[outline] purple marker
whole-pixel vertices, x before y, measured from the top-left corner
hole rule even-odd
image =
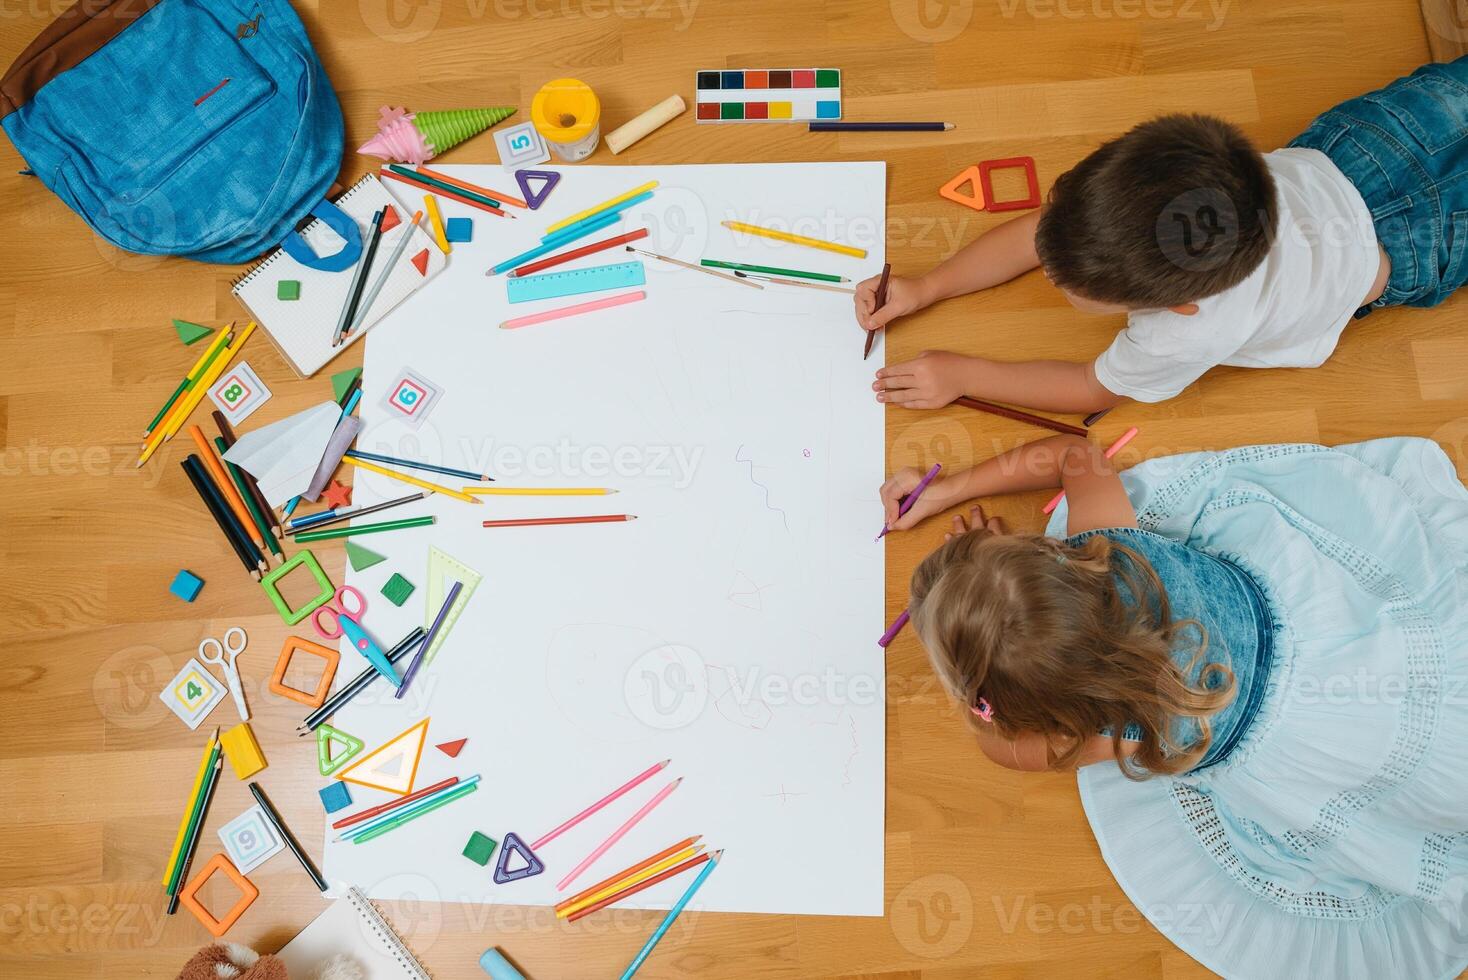
[[[941,463],[935,463],[933,466],[914,488],[913,490],[903,497],[899,507],[899,518],[908,512],[941,469]],[[888,533],[889,528],[886,524],[875,540],[879,540]]]
[[[413,659],[408,666],[394,695],[395,699],[401,699],[409,686],[442,626],[462,587],[462,582],[455,581],[451,588],[438,614]]]
[[[886,648],[909,622],[909,611],[905,609],[881,637],[878,641],[878,645],[883,648]]]

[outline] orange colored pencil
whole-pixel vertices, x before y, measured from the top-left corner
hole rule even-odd
[[[685,839],[648,858],[610,876],[594,885],[589,887],[556,905],[554,910],[558,912],[609,886],[614,884],[688,847],[701,839],[701,834]]]
[[[572,922],[591,914],[619,901],[710,860],[714,855],[703,853],[661,873],[629,887],[592,905],[578,911],[567,917],[565,921]]]
[[[510,195],[443,174],[420,165],[415,170],[424,175],[478,194],[523,208],[528,208],[528,203]]]
[[[396,180],[439,196],[503,217],[512,217],[503,210],[453,193],[431,184],[411,178],[405,175],[384,169],[378,172],[379,177]]]
[[[198,447],[200,456],[222,495],[253,541],[263,554],[269,553],[263,539],[235,485],[225,471],[214,446],[209,442],[199,425],[191,424],[187,429]]]

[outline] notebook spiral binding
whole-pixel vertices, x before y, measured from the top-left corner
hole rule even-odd
[[[231,281],[230,287],[233,292],[247,284],[273,263],[276,258],[284,253],[277,247],[255,265]],[[369,172],[336,198],[334,203],[340,204],[349,200],[358,190],[371,181],[373,174]],[[298,225],[295,230],[304,233],[320,222],[319,218],[312,217]]]
[[[388,952],[404,969],[406,975],[414,980],[434,980],[396,932],[376,904],[356,887],[352,886],[348,890],[346,897],[356,910],[364,924],[371,928]]]

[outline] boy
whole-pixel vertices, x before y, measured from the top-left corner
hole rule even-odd
[[[1094,362],[1037,361],[1010,363],[937,351],[878,371],[874,385],[878,401],[915,408],[939,408],[963,394],[1052,412],[1096,412],[1129,398],[1150,403],[1174,397],[1213,366],[1315,367],[1327,360],[1349,320],[1386,305],[1436,306],[1468,276],[1468,57],[1449,64],[1431,64],[1375,93],[1353,99],[1322,115],[1286,148],[1261,155],[1233,125],[1202,115],[1171,115],[1145,123],[1100,147],[1056,181],[1043,208],[992,229],[919,279],[892,278],[884,307],[874,310],[876,278],[860,283],[855,298],[857,321],[870,331],[941,300],[1002,283],[1038,266],[1075,307],[1085,312],[1128,313],[1128,325]]]

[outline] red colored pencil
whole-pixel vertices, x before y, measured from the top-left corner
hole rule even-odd
[[[435,171],[419,164],[415,169],[423,175],[461,188],[497,200],[523,208],[528,208],[528,204],[518,198]]]
[[[340,829],[363,821],[387,811],[413,802],[458,782],[458,776],[448,778],[403,797],[376,805],[336,821],[331,825],[333,829]]]
[[[554,906],[557,912],[578,902],[675,854],[696,843],[702,837],[700,835],[687,838],[629,867],[610,876]]]
[[[532,518],[483,521],[482,525],[487,528],[599,523],[631,521],[638,518],[634,515],[619,514],[621,515],[603,515],[572,517]]]
[[[389,170],[384,169],[377,172],[380,177],[396,180],[448,199],[503,217],[510,217],[505,211],[447,191],[437,186],[429,184]]]
[[[629,887],[567,917],[565,921],[572,922],[591,914],[643,890],[705,862],[711,859],[713,855],[705,853],[692,858],[661,873]]]
[[[508,274],[512,277],[528,275],[559,264],[622,244],[647,237],[649,231],[645,228],[583,246],[561,254],[548,257],[514,269]]]

